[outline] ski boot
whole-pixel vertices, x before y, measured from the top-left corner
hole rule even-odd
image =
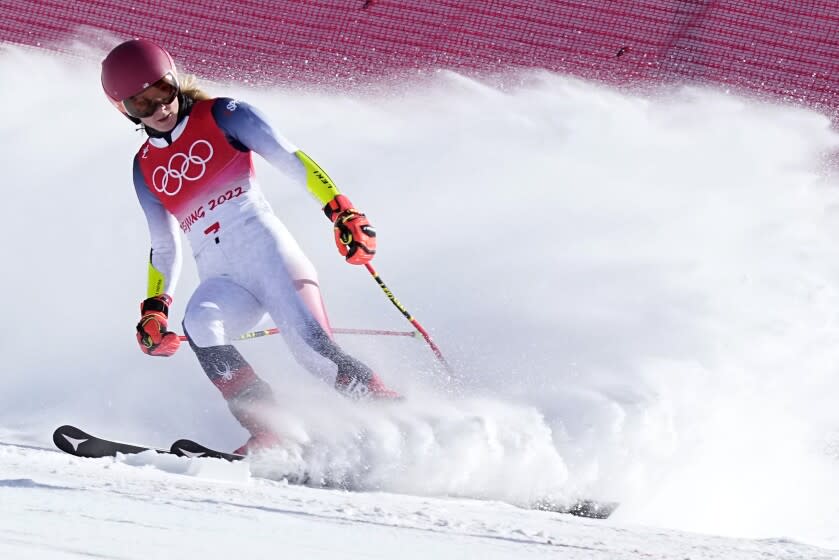
[[[396,392],[386,387],[378,376],[374,374],[366,381],[359,377],[350,374],[340,373],[336,376],[335,385],[335,389],[339,392],[348,397],[355,400],[401,400],[404,398]]]
[[[249,455],[279,446],[281,442],[280,438],[271,432],[264,432],[252,435],[251,435],[247,441],[240,447],[233,451],[234,454],[241,455]]]

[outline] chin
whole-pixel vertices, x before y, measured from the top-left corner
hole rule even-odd
[[[177,121],[176,115],[173,115],[155,124],[154,128],[162,132],[170,132],[174,127]]]

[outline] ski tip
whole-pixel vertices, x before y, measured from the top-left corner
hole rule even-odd
[[[53,435],[54,438],[62,434],[71,433],[84,433],[80,429],[74,426],[70,425],[62,425],[55,429]]]
[[[590,500],[581,500],[574,504],[569,513],[582,517],[597,519],[608,519],[619,506],[619,502],[601,502]]]
[[[534,503],[532,507],[537,510],[574,515],[574,516],[595,519],[605,519],[609,518],[619,506],[619,502],[611,502],[586,499],[581,499],[571,503],[561,503],[551,500],[544,500]]]
[[[67,431],[70,426],[64,425],[55,429],[52,436],[52,440],[55,446],[61,450],[65,450],[67,443],[63,435]]]
[[[75,440],[89,439],[91,436],[77,427],[70,425],[62,425],[54,430],[52,439],[54,444],[60,449],[69,453],[75,453],[76,450],[71,442]]]

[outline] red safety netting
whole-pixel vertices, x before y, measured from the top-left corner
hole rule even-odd
[[[651,81],[689,80],[731,85],[769,94],[797,99],[832,111],[839,108],[839,3],[831,0],[549,0],[242,0],[230,4],[203,0],[43,0],[31,2],[0,1],[0,41],[62,49],[68,40],[79,39],[108,48],[118,39],[141,37],[157,40],[171,50],[184,69],[209,77],[259,83],[325,83],[337,85],[371,81],[378,77],[438,68],[493,73],[511,68],[543,68],[621,84],[641,84]]]

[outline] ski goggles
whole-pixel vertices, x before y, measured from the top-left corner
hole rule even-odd
[[[140,119],[152,116],[161,105],[167,105],[173,102],[179,92],[179,84],[176,77],[171,73],[167,73],[165,76],[139,93],[122,101],[123,106],[128,115]]]

